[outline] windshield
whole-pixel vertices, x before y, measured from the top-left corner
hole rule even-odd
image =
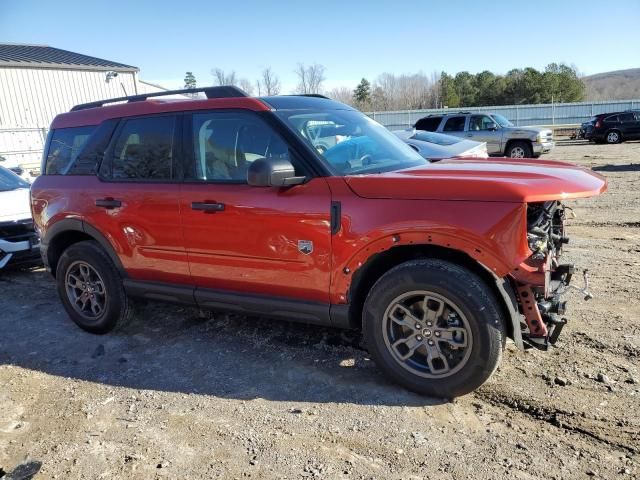
[[[277,111],[276,114],[286,122],[302,139],[313,147],[334,173],[341,175],[387,172],[422,165],[429,163],[410,147],[385,128],[360,112],[347,110],[306,111]]]
[[[493,119],[502,127],[512,127],[514,126],[511,122],[501,115],[497,114],[492,114]]]
[[[24,180],[9,170],[4,168],[5,167],[0,167],[0,191],[7,191],[14,190],[20,188],[29,188],[29,183]]]

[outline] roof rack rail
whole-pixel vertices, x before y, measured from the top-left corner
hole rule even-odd
[[[468,111],[460,111],[456,113],[460,114],[469,114],[472,112]]]
[[[172,90],[114,98],[104,100],[81,104],[72,107],[71,111],[75,111],[92,108],[100,107],[110,103],[123,102],[134,102],[147,100],[149,98],[183,94],[204,93],[208,99],[217,98],[228,98],[249,97],[249,95],[240,88],[233,86],[216,86],[212,87],[207,87],[187,89]]]
[[[295,94],[291,96],[295,96],[312,97],[317,98],[329,99],[331,98],[324,95],[315,93],[310,93],[312,94]]]

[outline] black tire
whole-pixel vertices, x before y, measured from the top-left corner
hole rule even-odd
[[[499,364],[506,339],[506,331],[499,304],[491,290],[481,278],[465,268],[449,262],[433,259],[423,259],[404,263],[394,268],[382,276],[371,289],[366,299],[363,310],[363,334],[368,349],[379,368],[394,381],[415,392],[435,397],[452,398],[467,394],[479,387],[490,377]],[[389,340],[388,328],[398,327],[391,318],[390,310],[396,300],[404,295],[412,296],[416,291],[425,292],[439,297],[454,306],[448,312],[459,311],[460,317],[454,314],[453,321],[462,323],[464,318],[466,349],[450,350],[447,340],[434,338],[438,323],[448,325],[453,320],[450,313],[445,320],[436,321],[432,331],[422,330],[424,343],[426,334],[436,341],[437,347],[422,345],[415,349],[410,361],[420,365],[415,359],[427,359],[428,348],[435,348],[440,352],[444,341],[444,355],[465,355],[466,361],[461,361],[445,375],[432,374],[433,370],[428,367],[420,373],[398,358],[398,348],[392,347]]]
[[[622,140],[622,136],[619,130],[611,130],[606,133],[605,138],[605,142],[608,144],[616,144],[621,142]]]
[[[523,141],[515,141],[510,144],[505,155],[510,158],[532,158],[533,153],[531,145],[527,142]]]
[[[81,328],[91,333],[102,334],[109,332],[117,325],[123,325],[130,315],[130,305],[122,284],[122,278],[110,259],[98,243],[94,241],[82,241],[72,245],[63,252],[57,264],[56,272],[57,290],[64,307],[71,319]],[[81,301],[79,293],[89,296],[93,295],[102,306],[95,314],[92,307],[93,299],[90,301],[85,298],[85,302],[89,301],[88,309],[92,311],[83,313],[80,311],[81,307],[77,301],[75,305],[72,299],[75,295]],[[76,288],[68,284],[68,282],[78,285],[75,279],[79,279],[86,285],[97,286],[91,289],[92,293],[86,292],[81,288]],[[90,267],[83,270],[88,271],[91,276],[85,278],[82,274],[83,265]],[[104,295],[99,294],[101,284]]]

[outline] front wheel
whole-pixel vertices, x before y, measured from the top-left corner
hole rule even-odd
[[[531,158],[533,153],[530,145],[526,142],[522,142],[518,141],[519,142],[513,142],[509,147],[506,153],[506,156],[512,158]]]
[[[425,259],[403,263],[384,274],[372,288],[365,302],[363,313],[363,327],[365,341],[376,363],[391,379],[413,391],[435,397],[452,398],[469,393],[484,383],[491,375],[499,364],[505,340],[505,329],[500,307],[488,286],[474,273],[458,265],[440,260]]]

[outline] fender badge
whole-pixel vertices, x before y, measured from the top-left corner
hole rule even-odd
[[[313,242],[309,240],[299,240],[298,243],[298,250],[302,253],[306,255],[312,254],[313,250]]]

